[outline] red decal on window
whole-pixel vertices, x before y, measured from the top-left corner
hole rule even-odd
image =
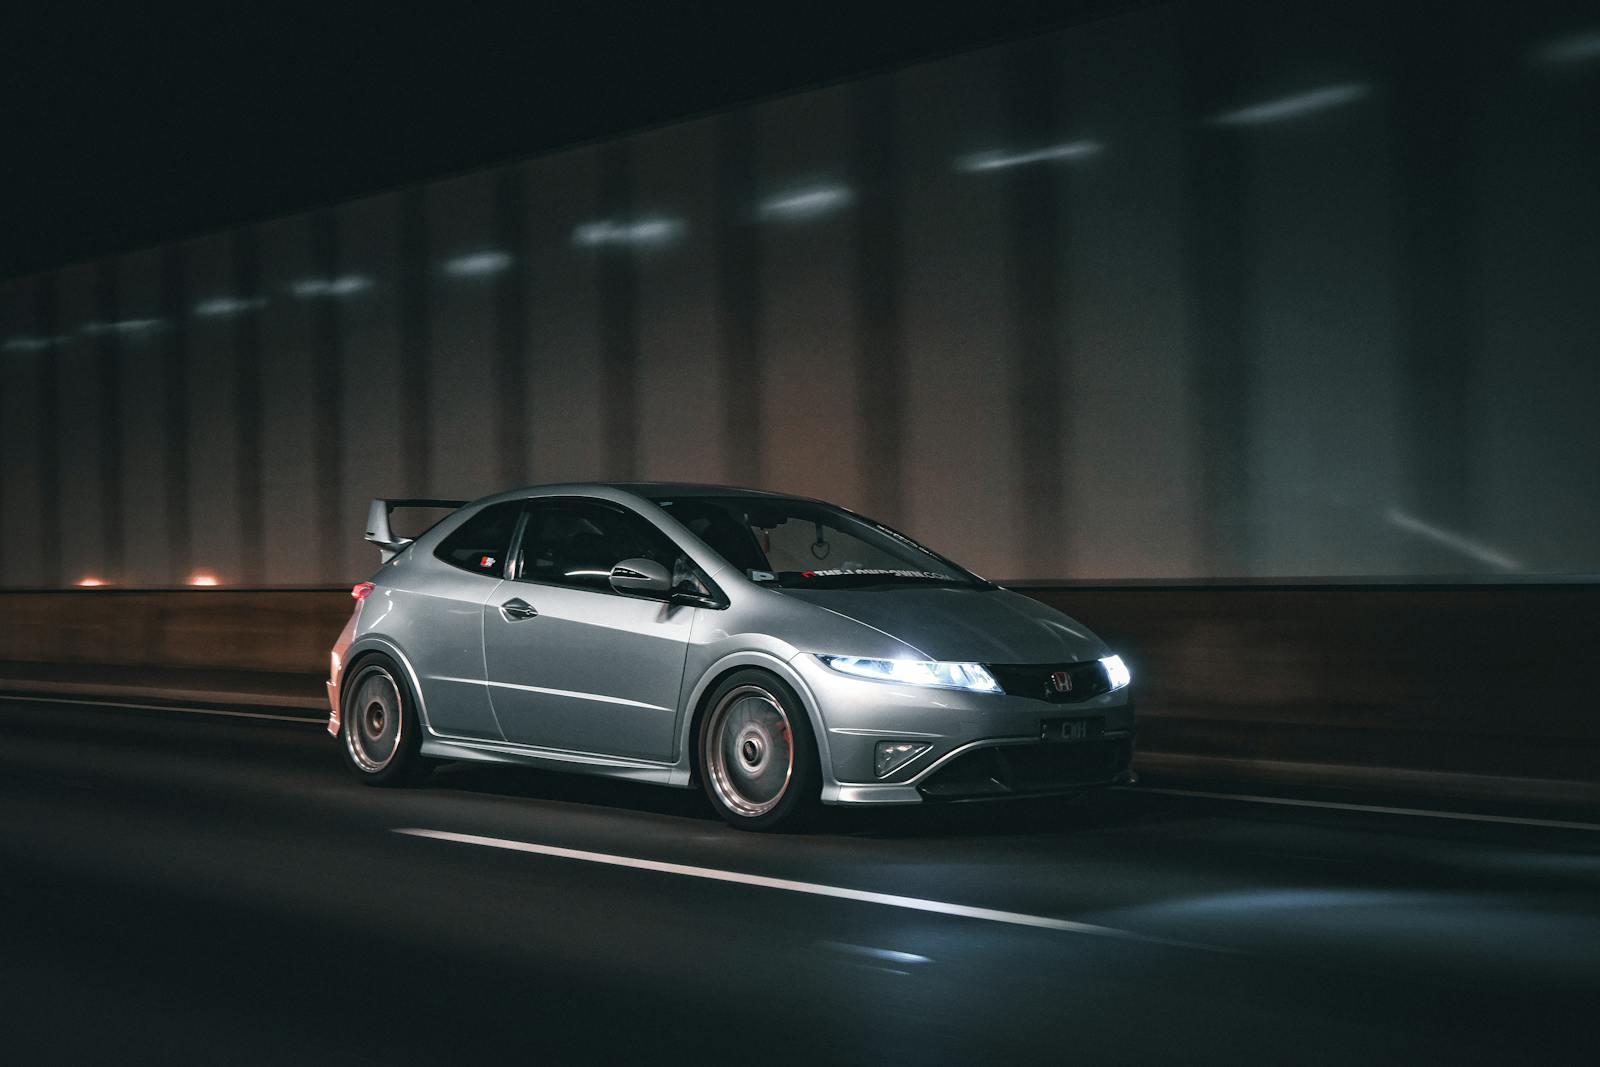
[[[480,558],[479,567],[486,568],[493,566],[495,562],[495,557],[485,555]]]

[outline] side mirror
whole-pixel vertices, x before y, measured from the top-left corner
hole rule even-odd
[[[630,558],[617,563],[611,570],[609,582],[612,588],[619,592],[665,597],[671,591],[671,576],[666,567],[659,563],[645,558]]]

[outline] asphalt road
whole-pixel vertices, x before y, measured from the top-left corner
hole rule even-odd
[[[1541,1053],[1600,1060],[1600,832],[1259,804],[1126,791],[1093,808],[1058,802],[832,814],[808,835],[759,836],[726,829],[695,794],[493,767],[446,766],[418,790],[375,790],[351,780],[321,727],[307,723],[0,700],[0,1055],[7,1062],[663,1062],[992,1063],[1043,1062],[1524,1062]]]

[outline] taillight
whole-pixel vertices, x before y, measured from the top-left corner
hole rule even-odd
[[[372,593],[375,588],[375,584],[369,581],[360,583],[354,586],[351,591],[352,598],[358,601],[364,600]]]

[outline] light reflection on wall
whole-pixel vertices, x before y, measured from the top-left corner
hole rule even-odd
[[[961,156],[955,162],[956,170],[968,172],[998,171],[1032,164],[1069,162],[1092,158],[1104,150],[1104,145],[1094,140],[1076,140],[1029,149],[1010,150],[999,148],[982,150]]]
[[[762,201],[757,210],[758,218],[766,221],[789,222],[802,222],[831,215],[848,208],[855,203],[855,192],[846,185],[835,183],[817,183],[791,187]]]
[[[495,275],[511,268],[515,259],[510,253],[497,250],[482,250],[452,257],[443,264],[443,270],[447,275],[463,278],[479,278]]]
[[[301,298],[346,297],[366,291],[373,286],[372,278],[360,275],[343,275],[330,278],[307,278],[294,281],[290,285],[290,291],[294,297]]]
[[[607,219],[584,222],[573,229],[573,244],[585,247],[596,247],[608,245],[630,245],[644,247],[660,247],[682,239],[687,233],[687,225],[682,219],[656,216],[629,220]]]
[[[1363,84],[1340,84],[1321,87],[1265,101],[1224,112],[1213,117],[1211,121],[1219,125],[1259,125],[1294,119],[1361,100],[1369,95],[1370,87]]]

